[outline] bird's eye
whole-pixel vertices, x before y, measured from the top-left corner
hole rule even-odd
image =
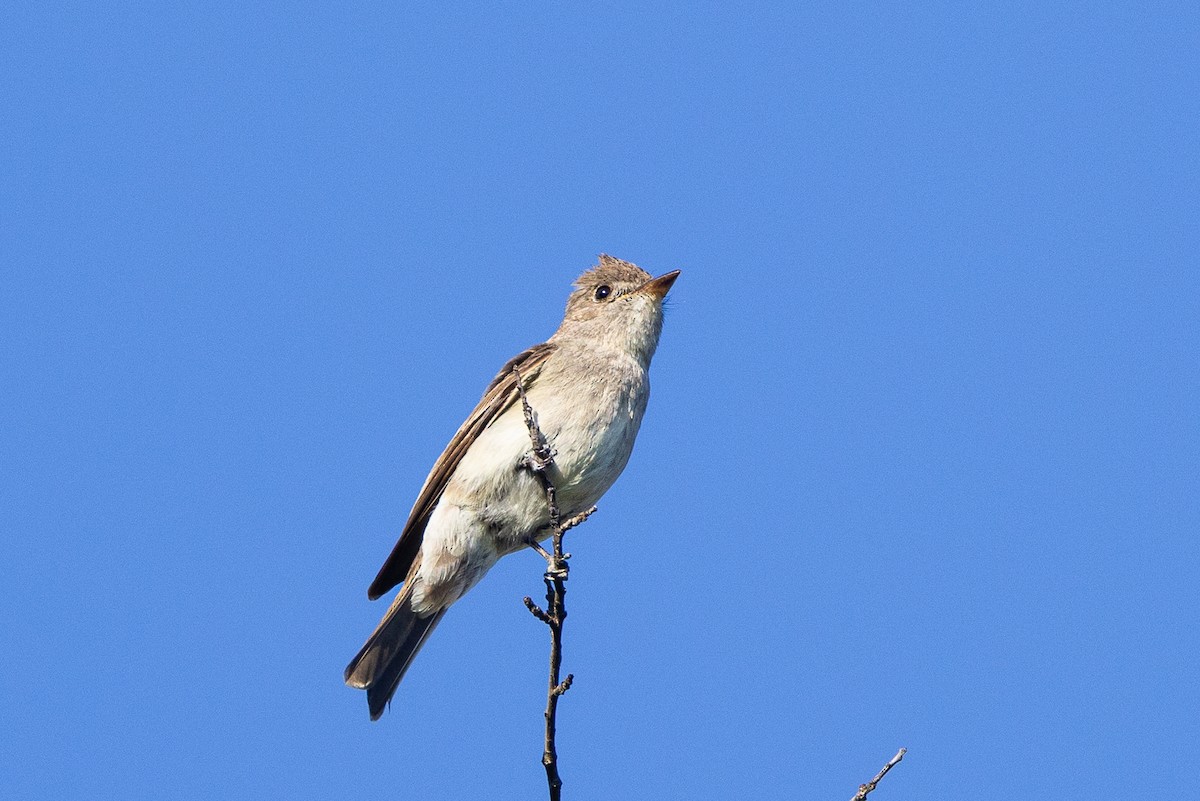
[[[595,291],[595,299],[598,301],[608,298],[611,293],[611,288],[606,285],[600,285]]]

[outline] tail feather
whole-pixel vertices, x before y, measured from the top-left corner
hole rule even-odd
[[[409,586],[406,585],[397,596],[378,626],[345,670],[345,682],[350,686],[367,690],[369,711],[372,720],[377,720],[384,712],[400,681],[426,639],[445,613],[444,609],[422,618],[411,607]]]

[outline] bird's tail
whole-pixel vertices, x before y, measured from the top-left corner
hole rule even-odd
[[[376,720],[382,715],[403,676],[426,639],[445,613],[443,609],[424,617],[420,616],[412,609],[410,584],[405,584],[378,626],[344,671],[345,682],[352,687],[366,690],[371,720]]]

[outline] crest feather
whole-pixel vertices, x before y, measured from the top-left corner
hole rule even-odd
[[[599,255],[597,265],[582,274],[574,283],[575,289],[581,289],[597,282],[626,283],[638,285],[650,280],[652,276],[634,264],[603,253]]]

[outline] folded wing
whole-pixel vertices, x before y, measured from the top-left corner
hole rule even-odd
[[[532,386],[546,360],[556,347],[544,342],[521,353],[507,363],[488,386],[480,402],[459,429],[433,467],[422,488],[399,540],[368,589],[369,599],[376,599],[407,579],[421,546],[425,528],[451,477],[464,455],[482,432],[519,399],[515,370],[519,372],[526,391]]]

